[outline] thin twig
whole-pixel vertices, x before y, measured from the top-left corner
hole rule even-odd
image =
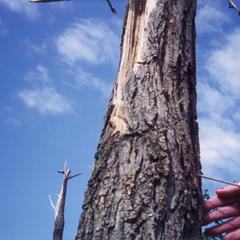
[[[203,174],[197,174],[197,176],[210,180],[223,183],[235,186],[240,187],[240,185],[235,183],[230,182],[219,179],[214,178],[202,175]]]
[[[113,7],[110,0],[106,0],[110,8],[113,13],[117,13],[116,9]]]
[[[49,193],[49,200],[51,205],[55,212],[56,208],[54,204],[50,195]]]
[[[68,180],[78,176],[83,174],[81,173],[79,173],[68,177]]]
[[[229,7],[235,9],[236,10],[238,14],[240,14],[240,10],[237,6],[233,1],[234,0],[227,0],[229,4]]]

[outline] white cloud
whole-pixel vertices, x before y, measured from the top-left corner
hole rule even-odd
[[[235,121],[240,122],[240,111],[235,111],[233,117]]]
[[[30,41],[29,39],[25,39],[24,41],[24,45],[26,46],[28,50],[30,50],[34,53],[39,54],[37,55],[42,55],[47,54],[47,44],[44,42],[39,44],[35,44]]]
[[[232,117],[233,117],[236,112],[237,103],[236,102],[232,97],[231,95],[222,93],[222,92],[217,89],[216,87],[210,86],[208,82],[202,80],[202,81],[199,82],[198,87],[198,112],[202,115],[214,122],[226,128],[234,128],[234,124],[231,118]]]
[[[76,89],[83,87],[89,87],[96,90],[105,98],[109,97],[112,89],[112,85],[111,83],[107,83],[104,81],[92,75],[91,73],[87,72],[86,73],[83,69],[77,68],[73,68],[71,74],[72,78],[68,82],[64,82],[68,85]]]
[[[109,97],[112,88],[112,84],[102,80],[90,73],[82,64],[85,63],[96,65],[103,64],[110,64],[116,67],[119,56],[119,46],[120,38],[118,35],[121,28],[118,19],[112,19],[111,26],[98,19],[90,19],[86,20],[80,20],[74,23],[70,24],[70,26],[63,31],[63,33],[56,38],[57,51],[61,59],[62,60],[67,63],[66,70],[72,76],[66,80],[65,84],[73,88],[78,89],[84,87],[89,87],[99,92],[104,98]]]
[[[99,79],[95,78],[92,78],[92,81],[90,83],[93,87],[99,91],[101,92],[104,97],[109,97],[112,89],[112,84],[108,84],[104,82]]]
[[[116,30],[120,31],[120,35],[122,31],[123,22],[123,19],[115,16],[114,15],[111,21]]]
[[[7,35],[9,32],[9,30],[7,26],[1,18],[0,19],[0,35]]]
[[[74,110],[71,104],[68,99],[67,99],[57,91],[54,85],[54,81],[49,77],[48,69],[44,66],[39,64],[40,65],[36,65],[35,69],[27,72],[25,75],[24,79],[30,86],[18,92],[18,96],[21,101],[28,107],[37,109],[40,113],[57,114],[61,114],[71,112]]]
[[[200,108],[200,112],[211,115],[217,114],[221,115],[225,113],[230,108],[228,107],[233,105],[233,100],[220,92],[215,88],[210,86],[207,82],[204,83],[202,82],[199,83],[199,88]],[[219,104],[220,102],[224,102],[224,104]],[[215,109],[215,111],[214,112],[211,110]]]
[[[7,117],[6,122],[6,123],[16,127],[18,127],[22,126],[22,122],[18,119],[13,117]]]
[[[240,134],[235,132],[231,130],[227,130],[223,127],[222,127],[215,123],[206,119],[200,119],[200,131],[201,153],[201,158],[204,172],[208,175],[213,176],[221,176],[221,173],[224,172],[230,175],[235,176],[239,175],[239,159],[240,153]]]
[[[6,117],[5,119],[5,123],[15,127],[20,127],[22,126],[22,122],[19,118],[19,116],[20,115],[16,114],[15,109],[10,106],[5,106],[4,109],[5,110],[5,114],[2,114]]]
[[[99,64],[109,62],[116,64],[116,59],[118,58],[119,46],[119,38],[114,32],[107,24],[103,23],[96,19],[94,20],[81,20],[70,25],[56,40],[57,44],[57,48],[59,53],[63,58],[67,62],[71,64],[75,63],[78,61],[83,61],[94,64]]]
[[[239,76],[240,62],[240,50],[239,46],[240,40],[240,28],[236,29],[230,34],[225,39],[220,47],[212,51],[206,65],[207,70],[216,83],[220,86],[223,91],[229,93],[234,94],[234,97],[239,98],[240,86]]]
[[[61,114],[71,112],[73,109],[69,101],[60,94],[54,88],[44,87],[45,88],[27,89],[23,90],[18,93],[19,97],[26,106],[37,109],[40,113],[57,114]]]
[[[199,124],[200,134],[201,156],[203,168],[205,174],[217,177],[232,176],[234,179],[238,174],[238,165],[240,153],[240,129],[239,127],[240,111],[239,105],[240,101],[240,97],[239,93],[240,89],[239,76],[240,62],[239,58],[240,54],[239,41],[240,43],[240,29],[235,29],[226,36],[222,38],[221,44],[215,47],[209,54],[205,61],[205,67],[201,73],[202,77],[198,85],[199,90],[198,93],[200,120]]]
[[[225,94],[221,92],[217,89],[205,82],[199,82],[199,111],[200,115],[199,126],[201,153],[201,158],[204,174],[221,178],[223,173],[224,175],[237,175],[238,158],[240,153],[240,134],[237,128],[236,113],[238,104],[231,95]]]
[[[11,10],[16,12],[20,12],[25,14],[29,17],[32,18],[36,18],[34,17],[38,16],[38,12],[36,6],[36,5],[30,3],[26,0],[0,0],[0,4],[4,4],[6,6]]]
[[[199,34],[209,32],[217,32],[222,31],[222,26],[225,22],[229,22],[230,20],[227,16],[218,6],[219,5],[215,3],[215,5],[212,3],[208,2],[202,5],[199,9],[197,13],[196,23],[197,25],[197,31]]]
[[[30,82],[33,84],[44,84],[50,82],[51,82],[51,80],[48,73],[48,69],[44,66],[39,64],[40,65],[37,65],[35,70],[28,71],[25,75],[24,80]]]

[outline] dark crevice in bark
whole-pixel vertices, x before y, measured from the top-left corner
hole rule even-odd
[[[196,120],[195,41],[195,33],[194,20],[197,1],[177,0],[129,0],[125,17],[121,49],[122,51],[118,77],[113,91],[96,155],[96,163],[85,196],[82,214],[76,240],[117,240],[134,239],[153,240],[157,239],[194,240],[200,238],[201,212],[201,184],[196,175],[201,169],[199,157],[198,129]]]

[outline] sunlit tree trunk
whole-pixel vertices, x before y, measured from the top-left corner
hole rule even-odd
[[[124,23],[121,50],[121,57],[118,75],[113,91],[96,155],[95,166],[85,196],[82,213],[76,239],[80,240],[98,240],[102,239],[117,240],[127,240],[131,239],[146,240],[154,239],[185,240],[200,240],[201,210],[202,199],[200,179],[195,175],[200,172],[198,130],[196,108],[195,43],[195,22],[196,0],[128,0]]]

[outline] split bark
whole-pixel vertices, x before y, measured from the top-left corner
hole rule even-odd
[[[196,0],[128,0],[123,30],[119,71],[106,116],[105,123],[97,150],[95,166],[86,193],[76,240],[127,240],[131,239],[146,240],[154,239],[169,240],[200,240],[201,210],[202,198],[200,178],[196,176],[201,170],[199,155],[198,128],[197,122],[196,105],[195,22]]]

